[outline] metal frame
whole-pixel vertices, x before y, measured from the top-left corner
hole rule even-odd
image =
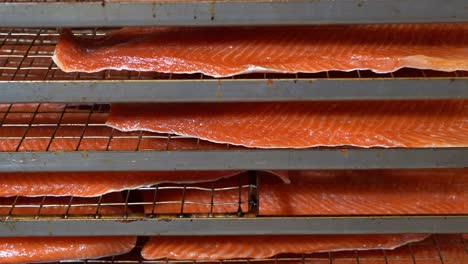
[[[0,82],[0,88],[2,92],[0,103],[47,102],[104,102],[108,103],[123,102],[188,102],[271,101],[346,100],[404,100],[427,99],[457,99],[468,98],[468,78],[416,79],[353,79],[263,79],[251,80],[247,79],[201,80],[172,80],[88,81],[22,81]]]
[[[66,172],[79,171],[146,171],[169,170],[285,170],[312,169],[376,169],[403,168],[408,169],[415,168],[463,168],[468,166],[468,148],[427,148],[425,149],[314,149],[292,150],[288,149],[280,150],[214,150],[178,151],[75,151],[0,152],[0,171],[5,172],[60,171]]]
[[[346,216],[344,217],[289,217],[285,218],[277,217],[237,218],[159,218],[151,219],[131,218],[75,219],[71,217],[67,219],[53,218],[27,219],[7,219],[0,221],[0,237],[13,236],[92,236],[141,235],[145,236],[152,235],[272,235],[335,234],[372,234],[415,233],[468,233],[468,216],[425,216],[361,217]]]
[[[385,0],[373,1],[351,0],[334,0],[312,1],[303,0],[275,1],[190,1],[181,2],[133,3],[118,2],[112,3],[99,1],[93,2],[50,2],[38,3],[30,2],[22,3],[8,2],[0,3],[0,25],[11,27],[79,27],[110,26],[194,25],[204,26],[225,25],[262,25],[323,24],[362,23],[411,23],[434,22],[461,22],[468,21],[468,15],[466,11],[466,1],[462,0]]]
[[[48,81],[58,71],[50,60],[50,54],[35,48],[39,45],[54,45],[53,40],[43,38],[41,29],[32,34],[27,41],[14,40],[9,54],[0,69],[8,81],[0,82],[2,93],[1,102],[113,102],[262,101],[312,100],[397,99],[439,99],[468,97],[468,78],[374,79],[317,79],[313,78],[236,80],[124,80],[96,81],[79,78],[80,74],[74,76],[75,81]],[[65,27],[187,25],[213,26],[218,25],[240,25],[373,23],[468,22],[467,3],[463,0],[384,0],[380,1],[344,0],[328,0],[320,1],[290,0],[248,2],[210,1],[144,3],[69,2],[19,3],[0,2],[0,25],[7,27]],[[0,152],[0,172],[64,171],[111,171],[281,169],[361,169],[384,168],[465,168],[468,164],[468,148],[438,148],[434,149],[327,149],[283,150],[207,150],[185,151],[70,151]],[[27,217],[8,215],[0,220],[0,237],[14,236],[155,235],[201,235],[334,234],[403,233],[468,233],[468,216],[401,216],[281,217],[265,217],[149,218],[143,215],[131,214],[122,216],[55,216]],[[46,78],[28,80],[38,69]],[[10,30],[1,41],[3,46],[12,35]],[[15,57],[13,68],[7,61]],[[81,140],[88,124],[84,124]],[[127,95],[130,82],[133,90]],[[32,121],[27,127],[25,134],[32,125]],[[47,31],[46,36],[56,35]],[[107,80],[105,71],[102,79]]]

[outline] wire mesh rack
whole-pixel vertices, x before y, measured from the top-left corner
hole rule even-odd
[[[237,101],[321,100],[380,99],[425,99],[464,98],[468,97],[466,87],[468,72],[441,72],[406,69],[387,74],[378,74],[368,71],[339,72],[334,71],[312,74],[250,74],[218,79],[200,74],[169,74],[149,72],[107,70],[96,73],[64,73],[51,60],[59,34],[57,30],[44,28],[1,28],[0,33],[0,84],[4,90],[1,102],[115,102],[124,101],[128,102],[163,101]],[[104,35],[109,29],[95,28],[75,30],[75,34],[89,36]],[[74,82],[73,87],[66,84]],[[128,94],[128,88],[133,91]]]
[[[239,149],[241,148],[223,144],[215,144],[192,138],[171,135],[146,132],[120,132],[105,125],[109,112],[109,105],[101,104],[89,104],[85,105],[73,104],[2,104],[0,108],[0,151],[63,151],[96,150],[110,151],[115,150],[180,150]]]
[[[255,213],[257,205],[255,177],[250,177],[244,173],[230,178],[209,183],[187,184],[161,184],[148,187],[142,187],[122,192],[118,192],[92,197],[76,197],[72,196],[60,197],[45,196],[41,197],[0,197],[0,219],[30,219],[53,218],[71,219],[76,218],[92,218],[96,219],[110,217],[114,219],[168,217],[228,217],[233,216],[238,217]]]
[[[142,259],[140,252],[145,240],[141,239],[134,250],[128,254],[120,256],[116,256],[94,260],[72,261],[62,261],[57,263],[156,263],[160,264],[169,263],[216,263],[220,264],[225,263],[233,263],[284,264],[463,264],[468,263],[468,241],[464,241],[460,235],[450,235],[441,234],[434,235],[427,239],[419,242],[412,243],[394,250],[349,251],[341,252],[329,252],[309,254],[282,254],[273,258],[265,259],[239,259],[216,261],[168,260],[170,259],[156,260],[148,260]]]

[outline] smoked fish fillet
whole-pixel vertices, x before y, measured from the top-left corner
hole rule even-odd
[[[133,249],[136,243],[136,237],[114,236],[116,237],[6,237],[0,238],[0,263],[23,263],[50,262],[63,260],[82,259],[91,259],[128,253]],[[40,215],[56,215],[65,214],[67,210],[69,199],[64,197],[53,197],[45,199],[46,204],[57,204],[57,206],[41,208]],[[12,215],[37,215],[39,208],[17,206],[11,212]],[[91,206],[87,207],[71,207],[67,214],[96,214],[96,207]],[[123,213],[125,209],[120,206],[101,206],[99,213],[104,214]],[[16,205],[39,205],[43,199],[19,197],[16,201]],[[13,204],[13,198],[1,198],[0,204]],[[11,208],[1,207],[0,214],[5,215],[9,214]],[[79,203],[86,203],[86,198],[79,198],[74,200],[74,204]],[[109,202],[108,198],[115,202],[116,195],[104,198],[102,202]]]
[[[216,260],[246,258],[255,259],[272,257],[282,253],[306,253],[336,251],[353,250],[393,249],[411,242],[419,241],[429,237],[425,234],[404,234],[400,235],[310,235],[288,236],[194,236],[152,237],[144,246],[141,253],[144,259],[160,259],[165,258],[183,260]]]
[[[68,29],[63,31],[56,47],[53,59],[60,69],[66,72],[96,72],[109,69],[120,70],[154,71],[168,73],[201,73],[215,77],[223,77],[257,72],[296,73],[302,72],[313,73],[334,70],[338,71],[371,70],[378,73],[389,73],[405,67],[443,71],[468,70],[468,24],[374,25],[346,25],[279,27],[167,27],[145,28],[125,28],[113,31],[104,36],[91,38],[74,36]]]
[[[275,181],[268,175],[259,179],[259,215],[391,215],[403,214],[408,215],[437,214],[468,214],[468,169],[427,169],[422,170],[368,170],[322,171],[318,170],[304,171],[288,171],[292,184],[283,184]]]
[[[0,263],[25,263],[48,262],[53,262],[62,260],[85,259],[90,259],[123,254],[129,252],[135,245],[136,241],[136,237],[30,237],[26,238],[20,237],[4,237],[0,239]]]
[[[107,125],[122,131],[136,131],[140,130],[174,134],[192,137],[219,143],[228,143],[247,147],[266,148],[304,148],[322,146],[392,147],[468,147],[468,100],[446,100],[430,101],[345,101],[323,102],[280,102],[270,103],[266,102],[248,103],[187,103],[113,104]]]

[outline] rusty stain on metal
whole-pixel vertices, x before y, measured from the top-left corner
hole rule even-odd
[[[271,87],[273,84],[273,80],[269,79],[268,79],[266,83],[267,85],[267,86]]]
[[[47,222],[48,232],[48,236],[53,236],[54,234],[52,228],[52,224],[50,220],[48,221]]]
[[[152,17],[155,18],[156,18],[156,2],[153,2],[152,5]]]
[[[342,149],[341,148],[340,153],[342,153],[342,154],[347,156],[349,154],[349,150],[347,149]]]
[[[210,19],[213,20],[215,19],[215,8],[216,0],[214,0],[210,2],[209,5],[209,9]]]
[[[17,222],[13,221],[3,220],[5,221],[2,221],[8,229],[12,232],[16,232],[16,227],[15,223]]]
[[[129,223],[138,221],[140,220],[134,219],[124,219],[120,220],[116,220],[116,222],[123,223]]]
[[[80,152],[80,156],[84,159],[88,159],[88,155],[89,156],[87,152]]]

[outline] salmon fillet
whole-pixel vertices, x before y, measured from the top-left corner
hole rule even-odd
[[[468,169],[445,169],[443,170],[379,170],[347,171],[289,171],[292,184],[284,184],[272,181],[271,177],[261,177],[259,187],[259,215],[386,215],[407,214],[411,215],[426,214],[468,214]]]
[[[223,77],[246,73],[263,72],[295,73],[302,72],[311,73],[334,70],[342,71],[363,70],[371,70],[378,73],[392,72],[404,67],[445,71],[468,70],[468,24],[421,24],[419,25],[343,25],[288,27],[208,27],[192,28],[188,27],[126,28],[114,31],[102,37],[75,37],[68,29],[62,33],[54,53],[53,59],[60,69],[66,72],[95,72],[108,69],[123,70],[152,71],[170,73],[201,73],[215,77]]]
[[[152,237],[144,246],[141,253],[145,259],[158,259],[167,258],[171,259],[204,260],[215,260],[244,258],[261,259],[271,257],[283,253],[307,253],[331,251],[354,250],[389,249],[393,249],[411,242],[423,240],[429,235],[421,234],[403,234],[401,235],[311,235],[289,236],[205,236],[201,237],[187,236],[159,237]]]
[[[376,215],[403,214],[407,215],[426,214],[468,214],[468,192],[468,169],[452,169],[420,170],[343,170],[275,171],[269,173],[280,174],[293,180],[290,184],[286,184],[278,179],[264,172],[259,172],[259,215]],[[146,214],[210,213],[236,213],[239,209],[243,212],[248,212],[248,188],[235,188],[240,185],[247,186],[247,179],[234,177],[217,181],[212,183],[201,183],[186,185],[185,192],[183,187],[165,189],[163,184],[156,192],[152,190],[143,192],[144,199],[148,204],[144,206]],[[211,208],[211,199],[213,195],[213,208]],[[210,191],[217,188],[221,191]],[[242,202],[239,208],[239,197]],[[181,204],[182,199],[185,203]]]
[[[29,238],[11,237],[6,238],[0,238],[0,263],[24,263],[47,262],[63,260],[82,259],[91,259],[109,256],[124,254],[130,251],[135,245],[136,241],[136,237],[33,237]]]
[[[140,130],[174,134],[198,138],[214,142],[261,148],[302,148],[322,146],[394,147],[468,147],[468,100],[442,100],[440,101],[374,101],[310,102],[244,103],[197,103],[113,104],[107,125],[123,131],[136,131]]]
[[[23,263],[46,262],[76,259],[92,259],[107,256],[118,255],[127,253],[133,249],[136,243],[136,237],[114,236],[116,237],[6,237],[0,238],[0,263]],[[0,214],[4,215],[8,215],[11,210],[11,215],[35,215],[39,213],[39,208],[29,207],[23,207],[23,205],[37,205],[41,204],[42,198],[29,198],[21,197],[17,200],[15,209],[0,207]],[[64,197],[52,197],[45,200],[47,205],[57,204],[57,206],[50,207],[44,206],[40,211],[40,215],[58,215],[65,214],[67,210],[69,199]],[[90,206],[81,206],[79,207],[70,207],[68,214],[96,214],[96,207]],[[124,212],[124,208],[120,206],[108,206],[102,205],[100,209],[99,213],[104,214],[120,214]],[[0,204],[5,205],[13,205],[12,198],[1,198]],[[116,195],[114,195],[103,198],[103,202],[118,201]],[[90,202],[85,198],[76,198],[73,204]]]

